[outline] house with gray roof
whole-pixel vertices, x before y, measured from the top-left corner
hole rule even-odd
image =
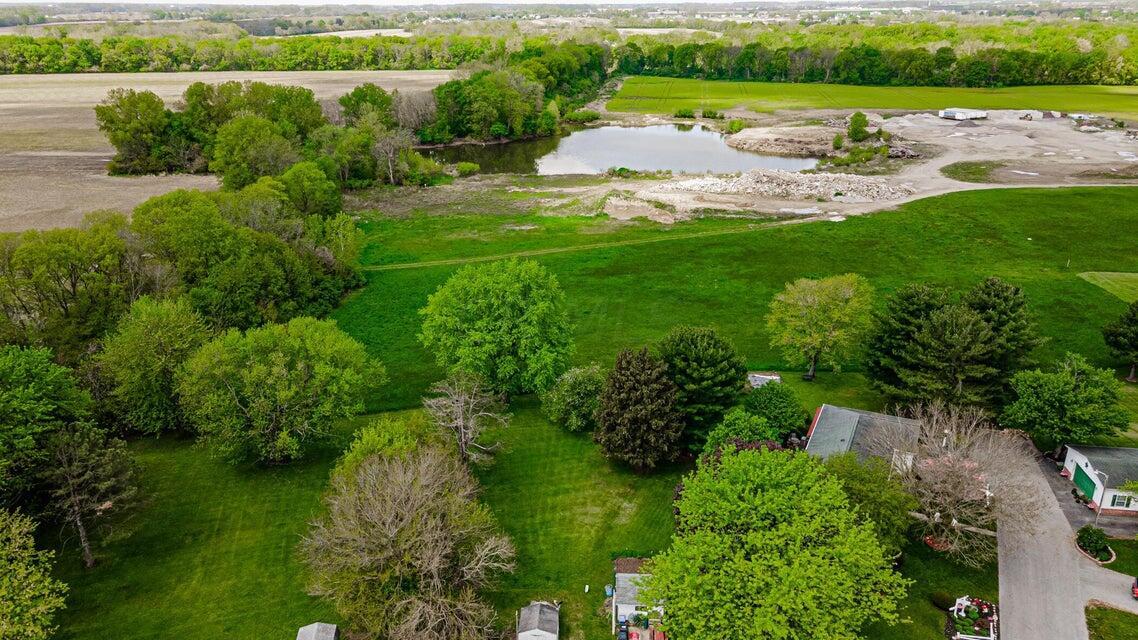
[[[1104,447],[1077,445],[1067,445],[1061,474],[1072,481],[1078,491],[1090,500],[1089,507],[1106,515],[1138,516],[1138,494],[1119,490],[1124,483],[1138,480],[1138,449],[1132,448]]]
[[[823,459],[853,451],[862,459],[872,454],[869,450],[875,431],[884,428],[892,428],[898,425],[912,428],[915,434],[920,426],[916,421],[896,416],[824,404],[817,411],[807,434],[808,442],[805,450]]]
[[[559,634],[559,606],[548,602],[540,601],[534,601],[522,608],[519,613],[517,625],[517,640],[558,640]]]

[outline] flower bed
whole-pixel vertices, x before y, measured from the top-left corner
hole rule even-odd
[[[998,615],[996,605],[982,599],[965,596],[958,599],[953,607],[949,611],[949,621],[946,627],[946,637],[950,640],[996,640],[998,636]]]
[[[1076,546],[1080,551],[1100,564],[1106,564],[1112,562],[1116,557],[1109,545],[1107,537],[1103,530],[1088,524],[1079,529],[1076,536]]]

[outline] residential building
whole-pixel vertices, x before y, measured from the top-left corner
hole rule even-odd
[[[1090,500],[1089,507],[1096,510],[1101,507],[1100,513],[1106,515],[1117,515],[1138,516],[1138,493],[1123,492],[1118,488],[1129,481],[1138,480],[1138,448],[1126,448],[1067,445],[1062,475],[1072,481],[1078,491]]]

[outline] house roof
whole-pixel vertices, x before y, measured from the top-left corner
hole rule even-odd
[[[639,581],[648,574],[642,573],[641,569],[646,560],[642,558],[616,558],[614,562],[615,583],[613,596],[615,604],[634,605],[640,605],[639,594]]]
[[[520,613],[517,632],[521,633],[534,630],[539,630],[557,635],[559,631],[559,611],[557,607],[547,602],[531,602],[530,604],[522,608]]]
[[[916,429],[918,422],[900,417],[824,404],[819,410],[810,429],[806,451],[824,459],[851,451],[855,451],[862,457],[869,455],[868,445],[874,431],[879,428],[898,424],[909,425]]]
[[[337,640],[339,636],[337,626],[333,624],[323,623],[315,623],[299,628],[297,636],[297,640]]]
[[[1067,447],[1084,455],[1096,470],[1107,474],[1108,478],[1107,486],[1112,488],[1120,486],[1128,481],[1138,480],[1138,448],[1099,447],[1078,445]]]

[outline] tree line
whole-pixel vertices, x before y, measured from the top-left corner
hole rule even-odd
[[[970,53],[959,53],[951,47],[943,46],[934,51],[916,47],[888,49],[862,44],[851,44],[840,47],[802,46],[770,47],[755,43],[739,46],[726,45],[719,42],[642,45],[630,41],[613,49],[614,67],[622,74],[727,80],[862,85],[977,87],[1078,84],[1132,84],[1138,77],[1138,63],[1097,50],[1087,52],[1054,50],[1036,51],[1023,48],[990,48]]]
[[[547,39],[530,39],[516,46],[501,37],[449,35],[441,36],[342,38],[331,36],[301,36],[288,38],[192,39],[175,36],[147,38],[120,35],[99,41],[45,36],[0,36],[0,73],[48,73],[172,71],[276,71],[449,69],[480,64],[507,66],[534,58],[537,50],[589,51],[588,69],[563,69],[556,65],[544,65],[559,80],[609,73],[777,82],[820,82],[860,85],[995,87],[1004,86],[1068,84],[1131,84],[1138,80],[1138,63],[1133,56],[1101,46],[1085,50],[1074,48],[1039,48],[1016,42],[975,51],[946,46],[935,48],[904,44],[901,38],[896,47],[850,41],[781,45],[762,40],[733,44],[722,41],[673,43],[631,40],[616,46],[565,40],[556,45]]]
[[[310,160],[342,188],[358,188],[378,182],[427,184],[439,176],[443,169],[411,149],[417,143],[447,143],[457,138],[506,139],[552,135],[558,131],[562,117],[594,94],[605,78],[605,51],[598,46],[534,45],[513,55],[509,67],[475,72],[467,78],[449,81],[426,93],[389,92],[366,82],[340,98],[331,113],[327,113],[311,90],[301,87],[232,81],[214,85],[198,82],[187,87],[177,108],[169,108],[154,92],[125,89],[112,90],[102,104],[95,107],[97,123],[117,151],[109,170],[118,174],[216,171],[227,189],[239,189],[265,176],[276,176],[299,160]]]
[[[0,74],[15,74],[110,72],[245,71],[397,70],[450,69],[476,62],[487,63],[504,60],[508,54],[504,38],[458,35],[405,38],[379,36],[364,38],[342,38],[334,36],[303,36],[279,38],[195,39],[174,35],[157,37],[115,36],[99,40],[63,37],[0,35]]]

